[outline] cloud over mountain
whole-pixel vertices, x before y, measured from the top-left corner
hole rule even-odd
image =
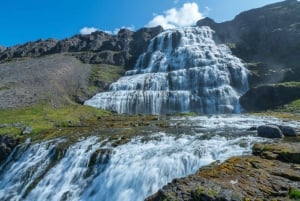
[[[97,31],[98,29],[94,27],[84,27],[80,30],[80,34],[84,35],[88,34],[92,34],[90,33]]]
[[[167,10],[162,14],[160,15],[156,15],[146,26],[148,27],[152,27],[160,25],[165,29],[188,26],[194,25],[198,20],[203,18],[204,17],[202,13],[199,10],[198,4],[194,2],[192,3],[184,3],[182,7],[178,9],[176,8],[172,8],[168,10]]]

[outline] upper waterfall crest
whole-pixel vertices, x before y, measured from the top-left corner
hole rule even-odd
[[[104,109],[116,111],[119,113],[128,113],[132,114],[139,113],[161,114],[179,112],[216,113],[236,113],[240,112],[239,98],[241,94],[245,93],[248,88],[247,71],[240,59],[232,55],[230,50],[225,44],[217,44],[214,40],[214,31],[208,27],[188,27],[168,30],[167,30],[152,39],[148,48],[147,52],[140,55],[133,70],[127,71],[125,75],[116,82],[111,84],[109,92],[96,94],[93,98],[85,102],[85,104]]]

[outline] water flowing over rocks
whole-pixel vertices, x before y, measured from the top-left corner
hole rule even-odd
[[[40,142],[27,142],[17,146],[5,161],[0,164],[0,200],[28,201],[35,200],[95,201],[142,200],[154,193],[175,178],[183,177],[196,172],[200,167],[208,165],[213,162],[222,162],[233,156],[246,155],[251,154],[251,147],[258,142],[268,142],[273,140],[255,136],[257,132],[247,131],[250,126],[266,124],[273,122],[280,125],[283,121],[275,118],[241,115],[200,116],[190,117],[181,116],[176,117],[150,116],[127,116],[133,121],[126,122],[126,116],[120,116],[103,118],[99,121],[105,122],[99,127],[90,129],[83,135],[84,128],[66,128],[65,132],[69,132],[68,137],[60,133],[57,138]],[[285,125],[293,124],[299,126],[298,122],[290,122]],[[132,134],[127,134],[135,124]],[[183,192],[181,188],[176,190],[179,192]],[[186,192],[184,196],[190,196]]]
[[[239,200],[277,200],[282,201],[299,199],[300,185],[300,147],[299,143],[282,143],[278,144],[255,144],[253,148],[253,152],[256,156],[233,157],[222,164],[212,164],[201,169],[196,173],[184,178],[174,180],[156,193],[145,200],[149,201],[175,200],[190,201],[197,201],[204,200],[217,201],[222,200],[226,201]]]
[[[248,90],[247,70],[239,59],[233,56],[227,46],[222,44],[217,44],[214,37],[214,31],[207,27],[190,27],[165,31],[151,40],[148,50],[140,56],[136,63],[134,70],[127,71],[124,77],[121,78],[116,82],[110,85],[110,92],[100,93],[96,95],[84,104],[121,113],[139,113],[162,114],[180,112],[215,113],[237,113],[241,110],[238,98]]]
[[[19,140],[8,136],[0,136],[0,164],[6,159],[13,150],[19,143]]]

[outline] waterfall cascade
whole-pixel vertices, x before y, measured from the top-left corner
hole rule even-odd
[[[244,116],[219,115],[219,116],[177,117],[170,119],[170,125],[180,124],[186,128],[183,133],[153,132],[133,138],[127,143],[116,147],[112,146],[113,141],[101,140],[96,136],[83,138],[76,142],[70,142],[65,138],[36,143],[26,143],[18,146],[4,163],[0,164],[0,201],[35,201],[39,200],[48,201],[141,201],[161,188],[175,178],[183,177],[195,172],[201,167],[217,160],[223,161],[231,157],[246,154],[250,154],[252,145],[257,142],[263,142],[270,139],[256,137],[254,133],[245,129],[255,125],[263,125],[269,123],[281,124],[284,122],[273,117],[263,118],[256,116]],[[287,125],[300,126],[299,122],[294,121]]]
[[[160,34],[151,40],[148,50],[139,57],[136,63],[134,70],[127,71],[125,75],[116,82],[111,84],[109,92],[100,93],[84,103],[87,105],[109,110],[115,111],[119,113],[140,113],[161,114],[179,112],[216,113],[240,113],[239,97],[248,90],[247,70],[239,59],[231,54],[230,48],[223,44],[217,44],[214,39],[214,31],[207,27],[188,27],[168,30]]]

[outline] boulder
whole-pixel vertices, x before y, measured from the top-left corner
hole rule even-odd
[[[22,130],[22,134],[25,135],[31,134],[32,132],[32,127],[27,126],[23,128],[25,129]]]
[[[266,138],[283,138],[284,136],[282,132],[278,126],[274,125],[261,125],[263,126],[259,126],[257,129],[258,136]]]
[[[278,126],[285,137],[296,137],[297,135],[297,131],[296,133],[295,129],[290,126],[286,126],[278,125]]]

